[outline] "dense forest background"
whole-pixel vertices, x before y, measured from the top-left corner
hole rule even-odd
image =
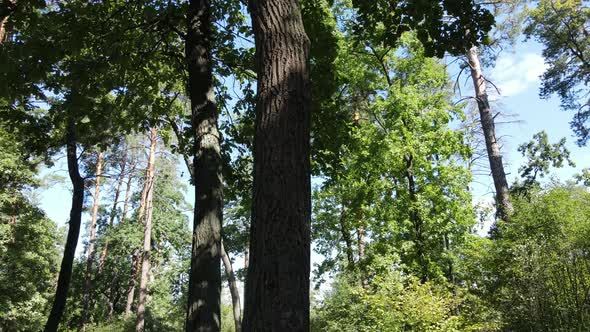
[[[0,0],[0,331],[590,331],[590,153],[590,2],[574,0],[423,1],[357,0],[189,0],[93,1],[75,0]],[[538,85],[538,100],[511,97]],[[548,136],[566,126],[565,138]],[[540,50],[535,58],[528,49]]]

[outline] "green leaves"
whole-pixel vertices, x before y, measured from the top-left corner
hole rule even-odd
[[[587,124],[590,119],[590,101],[588,92],[590,79],[590,35],[589,31],[590,17],[590,9],[586,1],[574,0],[544,0],[532,11],[530,20],[525,32],[529,37],[533,37],[545,46],[543,53],[548,68],[542,77],[541,96],[547,98],[553,94],[557,94],[561,101],[561,107],[565,110],[576,112],[570,125],[578,138],[577,145],[584,146],[590,138],[590,131]]]
[[[383,43],[391,47],[396,46],[398,41],[405,32],[414,31],[419,41],[423,44],[426,55],[442,57],[446,52],[456,55],[462,54],[473,45],[478,46],[484,41],[487,33],[494,23],[494,19],[490,12],[471,0],[437,1],[398,1],[380,0],[372,1],[352,0],[354,7],[358,9],[358,22],[354,30],[363,39],[368,39],[378,44]]]

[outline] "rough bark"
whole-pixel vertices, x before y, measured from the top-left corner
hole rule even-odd
[[[144,234],[143,249],[141,257],[141,272],[139,286],[136,326],[135,328],[136,332],[143,332],[145,327],[145,310],[147,298],[147,287],[149,278],[150,264],[151,234],[152,226],[153,198],[155,178],[155,163],[156,141],[156,128],[152,127],[150,131],[150,149],[146,174],[146,188],[145,211]]]
[[[73,190],[68,233],[58,279],[56,293],[50,314],[44,329],[45,332],[56,332],[66,304],[67,296],[71,278],[73,263],[80,230],[82,212],[84,197],[84,181],[79,172],[77,151],[76,144],[76,128],[74,120],[70,119],[68,124],[66,136],[66,144],[68,171],[71,182],[73,186]]]
[[[85,325],[89,309],[90,309],[92,281],[92,267],[94,262],[95,256],[96,225],[100,200],[100,186],[101,182],[103,161],[102,156],[102,151],[97,151],[97,161],[95,175],[95,191],[93,197],[93,204],[91,212],[91,219],[89,233],[89,241],[87,251],[87,256],[85,277],[83,299],[83,308],[79,325],[80,329],[83,330]]]
[[[221,168],[220,137],[217,126],[217,108],[214,98],[214,91],[211,60],[210,62],[211,34],[210,0],[190,0],[187,18],[188,28],[185,49],[188,66],[188,90],[191,101],[192,124],[195,149],[192,174],[195,185],[195,204],[191,264],[188,293],[188,302],[185,331],[219,331],[221,326],[220,322],[221,308],[221,272],[220,268],[221,256],[221,227],[223,203],[223,188]]]
[[[308,64],[309,40],[304,29],[298,0],[250,0],[249,5],[255,37],[257,82],[256,126],[254,148],[254,185],[250,240],[250,260],[247,275],[243,331],[309,331],[310,217],[311,213],[310,158],[310,129],[311,95]]]
[[[233,312],[235,328],[235,332],[241,332],[241,308],[239,291],[236,278],[231,263],[230,259],[226,251],[222,241],[221,246],[221,255],[223,263],[225,269],[225,273],[228,280],[229,287],[232,300]]]
[[[486,81],[482,73],[477,47],[472,47],[467,54],[472,79],[479,111],[481,124],[484,136],[492,176],[496,192],[497,217],[507,222],[513,209],[509,196],[509,190],[499,145],[496,135],[495,128],[494,117],[490,106],[486,89]]]
[[[117,187],[115,193],[113,204],[109,218],[109,223],[108,225],[109,229],[112,228],[117,213],[117,209],[119,198],[122,188],[124,180],[125,174],[124,175],[127,162],[127,154],[126,151],[121,162],[121,172],[119,175]],[[108,248],[109,244],[109,240],[107,239],[104,246],[100,256],[98,272],[99,276],[101,274],[107,257]]]

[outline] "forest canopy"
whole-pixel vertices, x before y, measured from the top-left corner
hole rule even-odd
[[[420,1],[361,0],[109,0],[0,0],[0,331],[187,331],[426,331],[584,331],[590,328],[590,173],[588,150],[590,106],[590,7],[587,0]]]

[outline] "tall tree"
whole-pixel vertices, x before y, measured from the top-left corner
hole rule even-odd
[[[56,332],[65,307],[71,278],[74,258],[80,230],[81,222],[81,217],[84,200],[84,180],[80,174],[78,163],[76,132],[75,119],[71,118],[68,121],[66,133],[66,147],[68,171],[73,190],[68,233],[60,269],[55,296],[51,311],[44,329],[45,332]]]
[[[150,266],[151,237],[152,227],[153,205],[153,200],[155,176],[155,160],[157,137],[157,129],[153,126],[150,130],[150,144],[148,162],[145,179],[146,185],[144,230],[143,249],[141,253],[141,272],[140,276],[136,326],[135,327],[136,332],[143,332],[145,327],[145,313],[149,278]]]
[[[256,48],[257,94],[256,107],[256,130],[254,144],[254,180],[249,259],[246,283],[243,331],[309,331],[310,221],[311,209],[310,160],[310,139],[311,89],[308,66],[309,40],[304,29],[299,2],[295,0],[253,0],[248,3],[252,19]]]
[[[187,18],[186,57],[188,64],[188,91],[191,102],[192,129],[195,147],[193,178],[195,185],[195,205],[190,277],[189,276],[188,305],[185,331],[219,331],[221,311],[221,273],[220,269],[221,249],[221,228],[223,201],[223,188],[221,168],[220,135],[217,128],[217,108],[214,98],[214,91],[211,58],[211,3],[207,0],[190,0]]]
[[[497,216],[506,222],[512,212],[512,206],[509,195],[509,189],[500,149],[500,145],[497,138],[495,127],[495,118],[489,103],[488,95],[486,90],[487,86],[486,79],[483,75],[477,46],[473,46],[467,53],[467,57],[474,88],[477,103],[480,116],[480,121],[483,133],[492,176],[496,192],[496,196]]]

